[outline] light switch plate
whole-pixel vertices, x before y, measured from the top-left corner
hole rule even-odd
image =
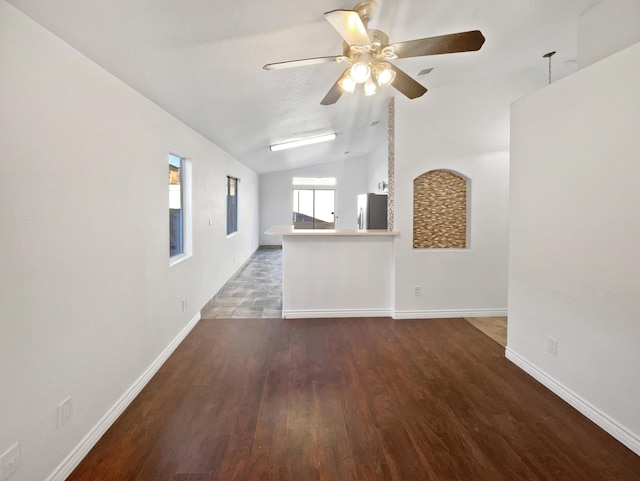
[[[58,428],[62,428],[71,418],[73,412],[72,399],[70,396],[63,401],[59,404],[58,409]]]

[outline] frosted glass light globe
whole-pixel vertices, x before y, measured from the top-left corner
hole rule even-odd
[[[355,91],[356,83],[351,77],[350,75],[343,75],[339,81],[338,83],[343,90],[344,91],[349,93],[353,93]]]
[[[381,63],[376,67],[375,77],[378,85],[381,87],[389,85],[392,83],[396,76],[396,72],[392,69],[390,65],[386,63]]]
[[[366,96],[369,96],[374,95],[377,91],[377,87],[375,83],[374,83],[372,79],[369,79],[365,82],[364,87],[364,92]]]
[[[350,76],[353,81],[359,84],[363,84],[370,78],[371,74],[371,70],[368,64],[364,62],[357,62],[351,67],[350,72]]]

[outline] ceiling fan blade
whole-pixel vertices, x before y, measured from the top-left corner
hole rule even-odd
[[[336,82],[331,88],[321,102],[322,105],[329,105],[333,104],[337,102],[341,96],[343,91],[337,80]]]
[[[282,69],[305,66],[319,64],[336,62],[339,58],[335,56],[331,56],[329,57],[321,57],[288,61],[268,64],[264,65],[262,69],[269,70],[273,70]]]
[[[334,10],[324,14],[325,17],[338,32],[348,45],[358,45],[356,46],[368,45],[371,43],[366,28],[357,12],[349,10]]]
[[[421,39],[390,44],[398,58],[403,58],[453,53],[479,50],[485,42],[485,38],[479,30],[464,32]]]
[[[419,97],[426,93],[427,89],[407,74],[393,65],[391,66],[396,74],[395,78],[392,83],[393,87],[410,99],[414,99]]]

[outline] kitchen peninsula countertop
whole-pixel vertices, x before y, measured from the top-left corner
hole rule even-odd
[[[346,230],[324,229],[294,229],[292,225],[286,225],[282,226],[270,226],[264,233],[271,235],[294,236],[377,236],[399,236],[399,232],[382,229],[358,230]]]

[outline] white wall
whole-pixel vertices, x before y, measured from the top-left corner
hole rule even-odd
[[[382,192],[378,188],[378,183],[382,181],[388,181],[388,143],[385,142],[372,151],[367,157],[366,171],[367,173],[367,185],[366,192],[374,193],[378,193]]]
[[[509,310],[508,349],[512,358],[640,454],[640,377],[637,372],[640,361],[640,275],[640,224],[638,220],[640,165],[638,161],[640,113],[640,44],[637,44],[515,103],[512,108]],[[558,357],[547,353],[547,337],[558,340]]]
[[[356,228],[357,216],[357,195],[367,191],[367,163],[365,157],[356,157],[309,167],[260,175],[260,245],[282,245],[282,237],[263,234],[272,225],[292,225],[292,177],[337,177],[336,194],[336,229],[350,230]]]
[[[175,338],[258,245],[257,227],[258,191],[257,175],[7,4],[0,0],[0,145],[2,172],[0,195],[0,453],[18,440],[22,448],[22,466],[11,481],[44,480]],[[168,254],[168,152],[188,156],[193,164],[193,257],[170,268]],[[240,176],[240,234],[227,239],[225,227],[225,175]],[[56,407],[66,396],[73,396],[73,419],[61,429],[56,429]],[[182,313],[181,299],[188,299],[188,309]]]
[[[396,240],[395,279],[395,311],[397,317],[446,317],[466,315],[505,315],[507,298],[509,136],[508,103],[532,86],[523,85],[519,90],[497,81],[475,80],[456,89],[444,88],[430,91],[422,98],[410,101],[400,97],[396,97],[395,126],[395,230],[401,233]],[[423,173],[435,169],[447,169],[455,171],[469,179],[470,198],[469,213],[470,244],[468,249],[412,249],[413,209],[413,180]],[[418,297],[413,296],[413,286],[421,286],[422,295]]]
[[[578,22],[578,65],[581,69],[607,57],[640,41],[640,0],[605,0],[582,15]]]

